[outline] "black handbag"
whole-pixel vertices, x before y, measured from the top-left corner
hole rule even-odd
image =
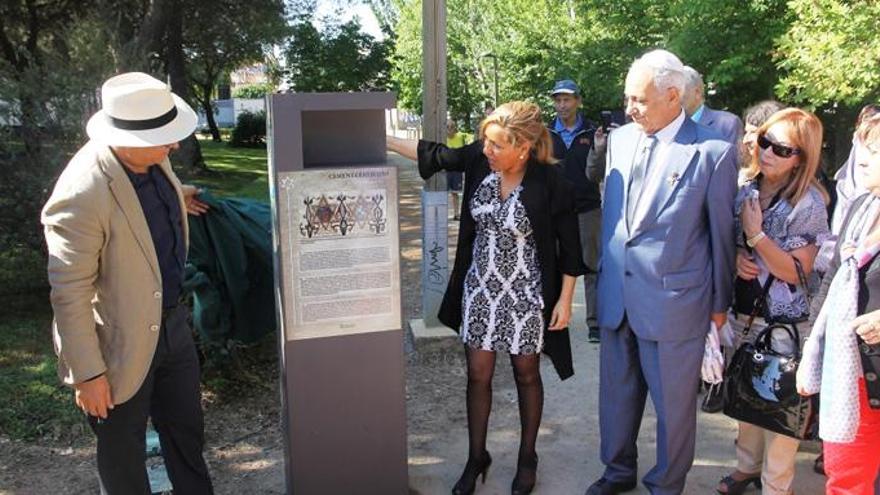
[[[810,440],[818,438],[817,403],[813,398],[800,396],[796,389],[796,373],[801,357],[800,334],[795,323],[768,321],[768,326],[757,335],[754,343],[745,342],[735,352],[726,370],[723,385],[725,415],[787,436],[803,440]],[[766,298],[775,276],[770,275],[765,283],[760,298],[756,300],[743,334],[748,335],[755,318],[766,305]],[[772,348],[772,335],[774,331],[785,331],[793,342],[793,352],[786,354]],[[807,290],[806,278],[800,263],[795,257],[794,261],[802,286]]]
[[[798,395],[796,388],[796,374],[801,355],[799,332],[795,324],[770,324],[756,338],[755,343],[747,342],[741,345],[734,355],[725,373],[724,386],[725,401],[724,415],[791,437],[804,440],[816,438],[816,416],[815,403],[811,398]],[[785,331],[794,343],[794,351],[788,355],[772,348],[771,336],[774,331]]]

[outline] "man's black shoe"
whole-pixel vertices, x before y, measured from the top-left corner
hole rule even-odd
[[[602,477],[591,485],[587,490],[585,495],[615,495],[633,490],[635,489],[637,485],[636,481],[624,482],[612,482],[603,477]]]
[[[588,332],[588,341],[591,343],[600,343],[600,331],[599,327],[595,326],[590,326]]]
[[[722,384],[715,385],[709,385],[701,403],[701,411],[708,413],[717,413],[723,410],[724,406],[723,389]]]

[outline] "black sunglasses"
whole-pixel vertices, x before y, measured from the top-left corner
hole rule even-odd
[[[781,158],[788,158],[794,155],[800,155],[801,150],[787,146],[772,142],[763,134],[759,134],[757,138],[757,144],[762,149],[766,149],[771,146],[774,154]]]

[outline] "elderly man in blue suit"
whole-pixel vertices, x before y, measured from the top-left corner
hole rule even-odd
[[[744,125],[740,118],[732,113],[721,110],[712,109],[705,104],[704,81],[701,74],[690,66],[685,66],[684,70],[685,78],[685,91],[682,98],[682,104],[687,115],[696,122],[716,131],[729,143],[736,149],[742,141],[744,130]]]
[[[587,495],[617,494],[635,489],[637,473],[637,439],[648,393],[651,397],[657,416],[657,463],[642,480],[652,494],[681,494],[695,453],[696,398],[705,338],[712,321],[722,327],[730,303],[734,270],[734,199],[736,191],[736,151],[715,132],[688,119],[680,103],[685,84],[684,67],[675,54],[655,49],[633,62],[625,82],[626,112],[634,121],[609,133],[603,212],[602,253],[598,283],[598,322],[601,329],[600,386],[601,459],[606,467],[603,476],[588,488]]]

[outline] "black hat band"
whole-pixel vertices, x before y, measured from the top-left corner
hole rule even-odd
[[[120,119],[107,115],[110,122],[114,127],[122,130],[139,131],[157,129],[171,122],[177,117],[178,111],[176,105],[168,112],[155,118],[143,120],[134,120]]]

